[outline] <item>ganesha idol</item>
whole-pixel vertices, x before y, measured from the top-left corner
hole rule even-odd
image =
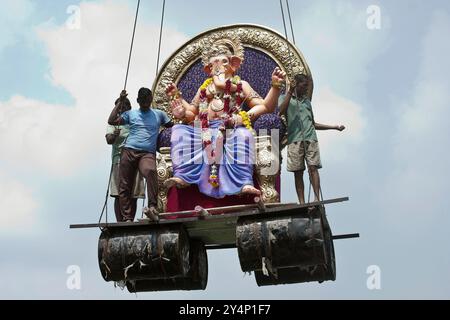
[[[264,99],[253,90],[249,83],[239,78],[236,74],[244,60],[244,49],[238,38],[222,38],[205,47],[202,53],[202,61],[205,71],[209,77],[198,90],[191,104],[184,99],[174,82],[167,86],[166,92],[171,101],[172,114],[183,124],[176,124],[172,129],[171,144],[171,155],[173,163],[173,177],[164,182],[167,189],[172,187],[183,188],[192,185],[197,185],[200,192],[210,197],[219,199],[231,195],[246,194],[260,196],[261,192],[253,185],[253,177],[255,141],[255,132],[252,127],[252,123],[261,115],[274,112],[277,106],[281,88],[287,75],[279,68],[275,68],[272,74],[272,86]]]

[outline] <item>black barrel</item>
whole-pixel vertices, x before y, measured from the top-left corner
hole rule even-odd
[[[272,273],[266,276],[260,271],[255,271],[255,278],[258,286],[264,286],[299,283],[313,282],[336,281],[336,273],[335,254],[331,231],[329,229],[325,229],[325,239],[327,260],[325,264],[306,267],[294,267],[278,269],[276,278]]]
[[[267,268],[274,268],[274,269],[300,266],[305,267],[325,264],[326,260],[324,241],[323,227],[320,210],[316,210],[287,216],[242,218],[238,222],[236,232],[238,253],[241,267],[244,272],[257,271],[261,271],[263,267],[263,257]]]
[[[150,280],[128,281],[127,284],[127,288],[130,293],[161,291],[169,291],[184,290],[188,291],[195,290],[205,290],[207,285],[208,277],[208,265],[206,249],[202,241],[195,240],[191,240],[190,247],[190,269],[186,277]]]
[[[147,279],[156,279],[180,276],[185,276],[189,270],[189,240],[188,235],[181,223],[162,226],[161,225],[136,228],[125,228],[121,229],[113,228],[107,230],[102,233],[99,240],[98,250],[99,264],[103,278],[107,281],[140,280]]]

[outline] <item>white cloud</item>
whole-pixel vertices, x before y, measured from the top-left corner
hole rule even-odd
[[[436,221],[439,216],[443,218],[450,204],[447,195],[449,187],[450,175],[447,167],[450,162],[450,154],[448,140],[450,133],[449,120],[450,82],[449,78],[450,64],[448,57],[450,53],[450,44],[442,39],[442,35],[450,33],[450,14],[442,12],[433,14],[431,26],[422,42],[422,54],[418,66],[419,72],[411,98],[400,104],[396,132],[393,138],[394,144],[394,164],[390,175],[386,182],[385,189],[389,191],[385,196],[384,200],[389,209],[389,219],[391,223],[395,222],[395,227],[403,228],[406,219],[410,225],[416,223],[425,229]],[[416,232],[413,228],[410,232]]]
[[[6,230],[11,233],[20,233],[37,220],[37,203],[34,199],[30,189],[18,178],[13,178],[15,170],[34,176],[38,173],[61,177],[75,176],[93,159],[98,158],[99,150],[105,147],[104,137],[107,118],[113,106],[114,101],[122,89],[134,17],[134,8],[127,7],[123,2],[107,1],[81,3],[82,22],[80,30],[70,30],[64,23],[59,27],[48,22],[35,30],[47,49],[51,72],[48,76],[54,84],[68,91],[75,98],[74,106],[55,105],[33,100],[21,95],[15,95],[7,101],[0,102],[0,149],[9,151],[0,153],[0,161],[12,171],[10,177],[0,180],[1,231]],[[128,86],[132,102],[140,86],[151,87],[155,72],[159,26],[146,24],[141,20],[137,29],[135,45]],[[180,46],[187,39],[181,34],[166,27],[162,53],[163,58]],[[16,15],[25,12],[18,2],[8,4]]]
[[[107,118],[113,106],[113,102],[122,89],[129,49],[130,39],[134,18],[134,11],[124,4],[111,1],[81,3],[81,29],[77,30],[68,29],[66,25],[56,26],[47,24],[37,29],[37,33],[46,46],[50,63],[50,78],[52,82],[68,91],[75,99],[75,106],[52,105],[20,96],[14,96],[9,101],[0,103],[0,148],[9,150],[8,154],[1,154],[0,159],[14,165],[32,164],[36,168],[55,175],[64,176],[74,174],[90,159],[95,158],[97,152],[104,144],[104,134]],[[128,88],[132,102],[140,86],[151,87],[155,72],[159,26],[144,23],[141,19],[137,30]],[[162,56],[166,56],[186,40],[185,36],[166,27],[165,31]]]
[[[34,199],[32,191],[26,186],[0,172],[0,206],[1,210],[0,215],[0,234],[4,236],[13,232],[15,233],[30,234],[36,226],[36,216],[33,214],[38,207],[38,202]]]
[[[83,154],[78,155],[80,142],[86,139],[86,143],[83,148],[93,148],[92,141],[83,137],[82,117],[76,109],[62,106],[51,105],[19,96],[14,96],[8,101],[0,104],[1,111],[0,118],[0,145],[2,149],[9,151],[1,154],[0,158],[10,164],[22,166],[27,170],[44,168],[46,171],[59,174],[69,175],[73,169],[81,165],[84,159]]]
[[[317,87],[330,87],[336,94],[355,99],[360,100],[365,98],[365,84],[370,76],[368,72],[370,65],[389,45],[388,38],[390,30],[388,12],[381,7],[382,25],[381,30],[369,30],[366,23],[368,15],[366,11],[367,7],[363,2],[358,2],[319,0],[306,4],[297,4],[300,15],[294,18],[295,29],[297,33],[297,44],[304,54],[309,64]]]
[[[366,120],[363,115],[363,110],[361,106],[350,100],[337,95],[327,86],[316,91],[316,95],[314,100],[313,109],[316,122],[329,125],[346,125],[346,130],[342,132],[332,131],[318,131],[318,137],[321,148],[327,149],[327,153],[335,155],[333,156],[343,162],[347,157],[352,157],[352,151],[354,146],[359,144],[364,140],[365,134],[364,129],[366,125]]]

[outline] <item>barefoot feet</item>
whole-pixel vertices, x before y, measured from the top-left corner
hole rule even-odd
[[[242,187],[242,194],[248,194],[250,195],[261,196],[261,191],[250,185],[249,185]]]
[[[185,188],[189,186],[189,184],[180,178],[176,177],[173,177],[164,182],[164,186],[168,189],[169,189],[175,186],[180,189],[181,188]]]

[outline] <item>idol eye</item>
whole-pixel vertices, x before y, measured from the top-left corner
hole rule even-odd
[[[228,59],[224,58],[222,61],[223,64],[228,64]]]

